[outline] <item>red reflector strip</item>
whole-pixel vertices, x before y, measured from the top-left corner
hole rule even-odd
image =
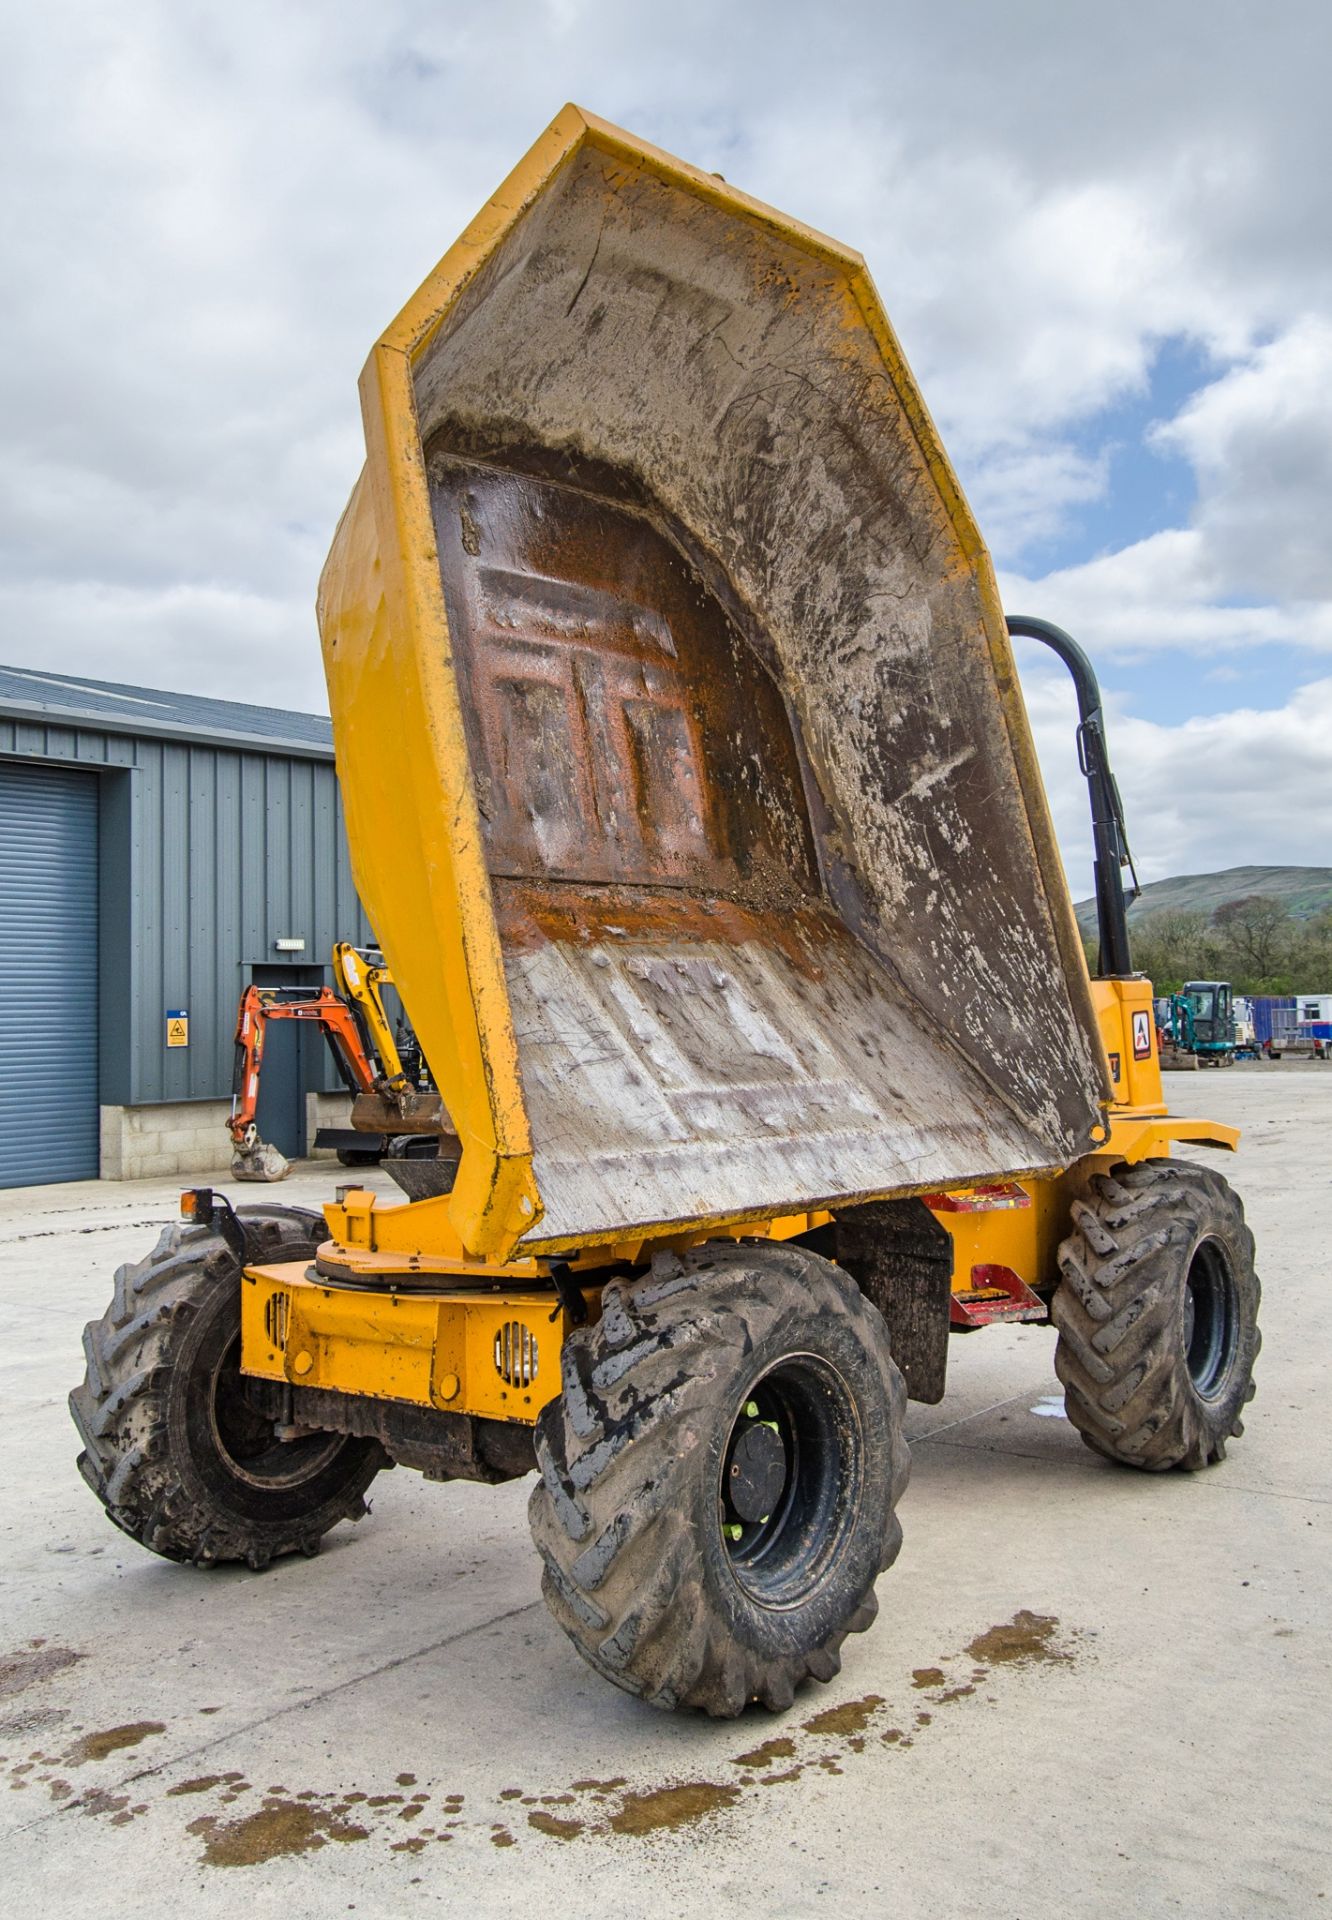
[[[1031,1208],[1032,1202],[1030,1194],[1017,1183],[1007,1182],[952,1192],[931,1193],[921,1196],[927,1207],[936,1212],[985,1212],[995,1210],[1014,1210]]]

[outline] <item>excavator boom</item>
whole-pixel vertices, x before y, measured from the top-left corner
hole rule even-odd
[[[344,1083],[353,1095],[374,1092],[383,1079],[373,1057],[368,1050],[352,1007],[332,989],[270,988],[251,985],[245,989],[238,1008],[232,1110],[227,1125],[233,1144],[232,1171],[238,1179],[269,1182],[284,1178],[290,1164],[277,1149],[261,1140],[256,1126],[262,1064],[269,1025],[275,1019],[317,1026],[326,1038]]]

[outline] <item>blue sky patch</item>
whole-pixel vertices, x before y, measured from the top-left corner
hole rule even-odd
[[[1106,459],[1106,484],[1102,497],[1069,507],[1062,532],[1052,538],[1028,543],[1020,563],[1026,574],[1045,574],[1083,563],[1105,553],[1117,551],[1166,528],[1186,527],[1196,496],[1195,475],[1187,458],[1149,442],[1149,429],[1174,417],[1194,393],[1217,378],[1219,369],[1196,340],[1172,335],[1160,344],[1144,391],[1128,395],[1075,425],[1065,438],[1077,452],[1090,459]]]
[[[1174,726],[1188,719],[1224,713],[1243,708],[1265,711],[1282,709],[1299,687],[1326,675],[1332,664],[1307,649],[1274,643],[1246,650],[1219,651],[1211,658],[1166,648],[1151,661],[1133,665],[1105,662],[1101,674],[1104,691],[1136,716]]]

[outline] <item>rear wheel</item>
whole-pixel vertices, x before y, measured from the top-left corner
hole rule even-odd
[[[552,1612],[588,1663],[612,1683],[661,1707],[692,1707],[732,1717],[752,1701],[784,1709],[808,1674],[826,1682],[838,1671],[844,1636],[868,1628],[876,1614],[874,1582],[898,1553],[902,1534],[894,1511],[910,1470],[901,1424],[906,1395],[880,1314],[832,1264],[803,1249],[711,1245],[682,1257],[658,1258],[649,1277],[606,1287],[599,1325],[572,1333],[563,1350],[563,1396],[543,1411],[536,1434],[541,1476],[528,1512],[545,1563],[544,1594]]]
[[[166,1559],[199,1563],[242,1561],[257,1569],[285,1552],[316,1552],[322,1535],[343,1519],[356,1519],[365,1511],[364,1492],[386,1459],[377,1442],[310,1430],[292,1431],[285,1439],[251,1402],[240,1367],[240,1265],[219,1232],[172,1225],[147,1259],[118,1269],[111,1306],[84,1330],[87,1376],[70,1397],[70,1409],[84,1444],[79,1469],[117,1527]],[[326,1233],[321,1217],[297,1209],[258,1207],[239,1211],[250,1262],[309,1260]]]
[[[1148,1470],[1199,1469],[1224,1457],[1227,1440],[1243,1433],[1242,1408],[1254,1394],[1253,1367],[1261,1343],[1257,1323],[1260,1287],[1254,1268],[1253,1243],[1238,1196],[1218,1174],[1185,1163],[1146,1161],[1093,1179],[1091,1195],[1073,1206],[1075,1231],[1059,1247],[1060,1282],[1051,1311],[1060,1336],[1054,1366],[1066,1390],[1067,1415],[1090,1447],[1116,1461]]]

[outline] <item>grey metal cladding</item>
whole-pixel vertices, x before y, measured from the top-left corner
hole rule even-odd
[[[335,938],[372,938],[352,882],[327,719],[57,675],[0,667],[0,757],[84,768],[100,773],[101,1102],[128,1105],[226,1096],[231,1090],[235,1004],[253,966],[281,963],[273,943],[284,936],[305,939],[299,963],[327,967]],[[189,1048],[166,1049],[165,1012],[178,1007],[190,1011]],[[336,1077],[319,1060],[319,1085],[336,1086]]]

